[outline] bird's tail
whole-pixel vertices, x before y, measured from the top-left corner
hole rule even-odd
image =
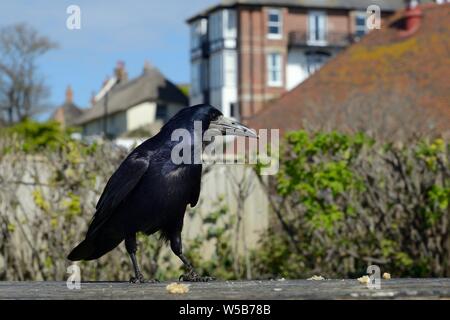
[[[71,251],[67,258],[72,261],[87,260],[92,260],[97,259],[113,249],[123,241],[123,236],[113,234],[104,232],[101,232],[92,236],[89,236]]]
[[[96,259],[92,257],[95,250],[95,248],[93,242],[88,239],[86,239],[83,241],[71,251],[67,258],[72,261],[87,260],[89,260]]]

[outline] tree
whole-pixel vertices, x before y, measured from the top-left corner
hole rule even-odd
[[[50,50],[58,46],[48,38],[39,34],[35,29],[25,24],[17,24],[10,26],[0,28],[0,118],[7,119],[9,123],[20,121],[33,116],[41,112],[45,109],[45,100],[48,96],[49,90],[46,86],[43,78],[39,75],[36,61],[43,55]]]

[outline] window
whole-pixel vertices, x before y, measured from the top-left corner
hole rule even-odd
[[[230,103],[230,115],[232,118],[239,119],[239,115],[237,103]]]
[[[282,86],[283,82],[282,77],[282,57],[280,53],[272,53],[267,55],[267,84],[270,86]]]
[[[198,61],[192,63],[191,68],[191,92],[193,96],[198,95],[201,91],[201,63]]]
[[[237,71],[236,73],[237,66],[236,51],[227,50],[223,52],[224,56],[224,62],[223,60],[224,66],[223,65],[224,70],[224,85],[233,87],[237,85]]]
[[[309,37],[308,41],[314,44],[322,43],[326,43],[326,13],[322,11],[311,11],[309,15],[308,23]]]
[[[357,38],[361,38],[362,37],[366,34],[367,30],[366,23],[366,14],[363,12],[359,13],[356,13],[355,16],[355,35]]]
[[[191,82],[190,95],[195,96],[200,94],[208,88],[208,65],[207,61],[203,60],[199,60],[197,59],[191,63]]]
[[[222,11],[217,11],[210,15],[209,22],[209,39],[210,41],[214,41],[222,38]]]
[[[268,38],[275,39],[281,39],[282,37],[282,19],[281,10],[277,9],[271,9],[269,10],[268,11],[268,17],[267,24],[268,28],[267,33]]]
[[[168,110],[167,105],[161,104],[157,104],[156,113],[156,119],[163,120],[161,121],[166,121],[168,116]]]
[[[223,83],[223,75],[222,60],[222,56],[220,53],[216,53],[210,56],[210,78],[209,76],[210,82],[210,88],[214,88],[213,89],[221,87]]]
[[[209,70],[208,61],[206,60],[202,60],[200,74],[200,90],[203,91],[207,90],[208,88],[208,74]]]
[[[237,84],[237,66],[236,51],[232,50],[225,50],[216,52],[211,55],[209,61],[209,80],[210,88],[215,89],[226,86],[229,87],[235,87]]]
[[[216,11],[210,15],[209,20],[209,41],[215,41],[220,40],[224,38],[236,37],[236,11],[231,9],[225,9],[223,10]]]
[[[196,22],[191,25],[191,49],[195,49],[199,47],[200,45],[200,40],[197,31],[198,23]]]
[[[227,37],[236,37],[236,11],[231,9],[226,9],[224,11],[226,23],[226,28],[225,32]]]
[[[308,53],[306,54],[307,66],[307,70],[310,75],[317,71],[319,69],[325,64],[328,59],[330,55],[326,53],[322,52],[311,52],[313,53]]]
[[[191,24],[191,49],[196,49],[200,47],[201,46],[202,38],[205,36],[206,32],[207,25],[206,23],[206,19],[201,19],[196,21]]]

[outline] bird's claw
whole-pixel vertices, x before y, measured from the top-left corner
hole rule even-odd
[[[159,280],[155,279],[147,280],[144,279],[143,275],[139,275],[138,277],[130,277],[132,278],[128,281],[131,283],[141,283],[139,284],[146,283],[159,283]]]
[[[161,282],[157,279],[151,279],[146,282],[148,283],[159,283]]]
[[[191,271],[187,273],[182,275],[179,277],[179,281],[190,282],[203,282],[214,281],[215,279],[214,277],[204,276],[203,277],[198,275],[195,271]]]
[[[131,277],[129,281],[131,283],[144,283],[146,282],[143,276],[141,275],[137,276],[139,277]]]

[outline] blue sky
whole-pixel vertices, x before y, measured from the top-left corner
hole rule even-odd
[[[50,103],[56,105],[63,103],[66,86],[70,84],[74,91],[75,102],[82,107],[87,106],[92,92],[98,91],[106,75],[111,75],[118,60],[124,60],[130,78],[140,74],[145,60],[156,66],[171,80],[177,83],[189,81],[189,29],[185,21],[188,17],[209,6],[219,2],[219,0],[120,0],[109,1],[99,0],[94,1],[80,0],[67,1],[63,0],[14,0],[8,1],[0,0],[0,27],[24,21],[59,44],[59,48],[48,53],[39,60],[39,69],[51,90]],[[67,7],[73,3],[81,8],[81,30],[70,30],[66,28]]]

